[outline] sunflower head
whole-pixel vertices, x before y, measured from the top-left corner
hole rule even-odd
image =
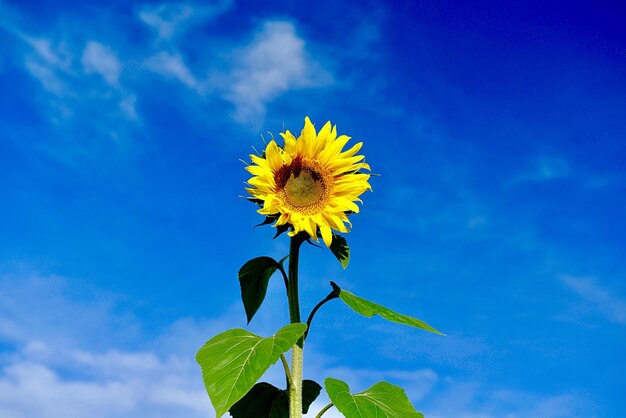
[[[274,225],[280,229],[289,229],[289,235],[293,236],[301,232],[306,232],[313,240],[318,241],[318,231],[326,245],[330,247],[332,240],[332,230],[344,233],[349,231],[346,224],[351,226],[347,216],[352,212],[359,212],[359,208],[355,202],[361,202],[359,196],[371,187],[368,182],[370,175],[360,172],[371,168],[363,161],[364,156],[356,155],[362,145],[361,141],[345,151],[343,150],[350,138],[344,135],[337,136],[336,127],[327,122],[318,133],[307,116],[304,127],[297,139],[289,130],[281,134],[285,144],[280,146],[273,140],[267,145],[262,156],[250,155],[252,163],[245,168],[253,176],[248,182],[247,191],[261,207],[258,211],[269,219],[275,221]]]

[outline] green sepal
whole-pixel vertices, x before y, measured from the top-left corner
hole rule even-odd
[[[330,249],[331,251],[340,262],[343,268],[346,269],[348,265],[350,257],[350,250],[346,240],[344,237],[333,233]]]
[[[274,223],[278,218],[274,216],[266,216],[263,222],[260,223],[254,226],[256,227],[262,226]]]
[[[260,337],[243,329],[233,329],[220,334],[209,340],[197,353],[196,360],[201,367],[205,386],[215,410],[217,418],[223,415],[252,388],[257,381],[268,369],[272,365],[302,337],[307,327],[305,323],[295,323],[283,327],[272,336],[267,338]]]
[[[275,239],[283,233],[288,231],[290,227],[289,224],[282,224],[284,225],[280,225],[276,226],[276,231],[277,229],[275,236],[272,238]]]
[[[248,323],[249,323],[261,305],[265,298],[270,277],[275,273],[277,269],[282,269],[282,265],[270,257],[263,256],[252,259],[245,263],[240,269],[238,274],[241,290],[241,296],[246,314]]]
[[[340,288],[333,282],[330,283],[336,293],[343,302],[356,312],[367,317],[371,317],[378,315],[389,321],[422,329],[440,335],[445,335],[426,323],[418,319],[406,315],[400,314],[380,305],[352,294],[352,293]]]
[[[316,243],[311,240],[310,236],[306,236],[308,237],[305,239],[305,243],[306,242],[310,245],[317,248],[321,248],[323,247]]]
[[[264,202],[265,201],[257,198],[251,197],[245,197],[248,201],[257,205],[261,207],[263,206]]]
[[[385,382],[378,382],[367,390],[351,395],[349,386],[346,383],[336,379],[326,378],[324,384],[326,391],[335,407],[347,418],[424,418],[423,414],[415,410],[403,389],[395,385]]]
[[[241,399],[230,408],[229,412],[233,418],[289,418],[289,396],[287,390],[282,390],[266,382],[258,383]],[[321,386],[317,383],[311,380],[304,380],[302,383],[302,398],[303,414],[307,413],[310,406],[317,397],[321,390]]]

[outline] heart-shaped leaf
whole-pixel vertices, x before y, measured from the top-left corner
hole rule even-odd
[[[345,238],[337,234],[333,234],[330,249],[331,251],[340,262],[344,269],[346,269],[348,265],[350,257],[350,251],[349,247]]]
[[[380,382],[365,391],[354,394],[350,393],[349,385],[337,379],[327,378],[324,383],[329,397],[336,408],[347,418],[424,418],[423,414],[415,410],[402,388],[386,382]]]
[[[240,400],[231,407],[229,411],[233,418],[289,418],[289,396],[287,391],[279,389],[268,383],[263,382],[257,384]],[[317,383],[311,380],[304,380],[302,389],[303,393],[303,413],[306,414],[311,404],[317,397],[321,390],[321,386]]]
[[[418,328],[440,335],[446,335],[424,322],[415,318],[395,312],[387,308],[365,299],[359,297],[343,289],[340,289],[333,281],[331,284],[341,300],[356,312],[367,317],[371,317],[378,315],[389,321]]]
[[[312,380],[303,380],[302,390],[302,394],[303,412],[304,414],[308,413],[308,410],[311,404],[313,403],[320,393],[322,388],[318,383]]]
[[[245,263],[240,270],[238,276],[241,289],[241,295],[247,318],[248,323],[249,323],[261,305],[266,295],[269,279],[277,269],[281,268],[281,265],[271,257],[262,256],[252,259]]]
[[[306,329],[306,324],[296,323],[283,327],[271,337],[263,338],[243,329],[233,329],[220,334],[209,340],[197,353],[196,360],[202,368],[203,378],[209,396],[219,418],[248,392],[269,367],[275,363],[283,353],[290,349],[304,333]]]

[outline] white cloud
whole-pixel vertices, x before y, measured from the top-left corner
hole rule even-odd
[[[163,3],[155,6],[145,6],[139,14],[140,19],[146,24],[156,30],[159,38],[166,39],[172,36],[177,26],[188,19],[193,14],[193,10],[189,5],[178,3],[171,4],[167,3]]]
[[[25,59],[24,66],[31,76],[38,80],[42,87],[47,91],[57,96],[62,96],[66,90],[66,85],[57,75],[54,69],[38,60],[29,57]]]
[[[118,365],[115,358],[102,358],[101,368],[113,367],[122,370],[129,367],[131,369],[121,374],[109,373],[92,378],[69,378],[63,376],[48,365],[26,359],[13,362],[0,371],[0,415],[9,418],[50,418],[73,417],[112,418],[134,416],[164,417],[171,416],[206,417],[210,406],[208,399],[200,383],[198,373],[192,373],[185,363],[181,364],[175,361],[160,361],[146,366],[140,356],[136,356],[137,364],[126,362]],[[89,365],[78,363],[84,367],[83,372],[94,371]]]
[[[147,67],[153,71],[167,77],[174,78],[189,88],[201,92],[201,87],[198,81],[185,64],[179,53],[173,53],[162,51],[148,59],[146,63]]]
[[[191,418],[214,418],[213,410],[203,385],[200,371],[194,360],[195,351],[210,337],[226,329],[241,324],[244,318],[240,304],[235,305],[222,316],[208,320],[182,319],[167,327],[156,337],[142,336],[140,325],[131,314],[118,308],[120,297],[88,289],[79,282],[55,276],[39,276],[27,273],[0,276],[0,340],[16,348],[0,354],[0,416],[8,418],[125,418],[131,416],[158,418],[184,417]],[[367,368],[361,369],[335,365],[336,360],[321,351],[311,342],[306,351],[305,376],[322,383],[325,377],[345,379],[353,391],[361,391],[378,381],[385,380],[403,387],[416,407],[430,418],[521,418],[527,416],[554,418],[574,416],[576,411],[584,411],[583,398],[569,394],[544,395],[505,388],[488,387],[484,384],[443,377],[429,369],[404,370]],[[262,330],[259,334],[268,335],[276,325],[276,310],[261,309],[255,319]],[[263,379],[277,385],[283,385],[284,377],[279,366],[274,366]],[[307,416],[312,417],[329,401],[323,391]],[[325,416],[336,418],[341,416],[334,407]],[[133,349],[126,348],[132,340],[137,347]]]
[[[37,38],[19,33],[19,37],[34,49],[40,59],[51,66],[62,70],[69,71],[73,57],[67,46],[60,44],[53,45],[52,40],[47,38]]]
[[[572,169],[568,161],[561,157],[555,156],[540,155],[531,161],[529,168],[523,173],[519,175],[512,180],[512,184],[516,184],[530,182],[543,182],[557,180],[570,176],[572,173]]]
[[[45,346],[59,347],[63,346],[78,347],[88,344],[93,346],[106,341],[108,337],[114,334],[119,342],[131,340],[137,336],[138,326],[132,315],[115,311],[114,306],[116,300],[115,296],[102,294],[95,295],[85,290],[82,294],[79,286],[71,287],[67,279],[57,276],[40,276],[36,274],[25,273],[16,276],[6,275],[0,276],[0,313],[0,339],[20,345],[24,345],[38,341],[45,342]],[[68,302],[70,295],[79,293],[81,301]]]
[[[17,275],[0,275],[0,341],[17,348],[0,356],[0,416],[8,418],[119,418],[131,416],[206,418],[212,416],[211,405],[203,386],[200,371],[194,360],[195,352],[209,336],[221,331],[232,321],[232,311],[222,318],[209,321],[184,321],[167,329],[156,340],[146,339],[134,350],[118,348],[139,339],[139,329],[131,314],[119,311],[119,297],[101,292],[90,293],[78,282],[55,276],[40,276],[24,273]]]
[[[121,65],[114,52],[106,46],[96,41],[89,41],[83,51],[81,62],[86,73],[98,73],[106,80],[108,84],[115,86],[118,85],[119,77],[122,69]]]
[[[519,418],[530,417],[553,418],[567,418],[575,416],[588,416],[584,405],[585,401],[584,397],[578,394],[566,394],[546,395],[516,390],[490,388],[483,384],[476,382],[446,379],[445,386],[428,401],[433,405],[423,411],[428,418]]]
[[[540,156],[535,163],[536,164],[534,176],[537,180],[551,180],[569,176],[571,169],[568,163],[564,158],[556,157]]]
[[[595,278],[589,277],[576,277],[564,275],[560,279],[568,288],[579,296],[584,302],[582,311],[593,311],[599,313],[609,320],[621,325],[626,325],[626,299],[615,294],[611,290],[600,283]]]
[[[27,47],[20,50],[24,67],[29,74],[40,83],[43,89],[48,95],[42,102],[44,111],[53,123],[57,125],[71,118],[82,114],[82,109],[99,103],[109,108],[111,102],[118,106],[120,115],[127,121],[136,121],[135,96],[120,85],[119,80],[122,69],[122,65],[112,50],[101,43],[90,40],[82,50],[78,46],[59,41],[49,37],[35,37],[25,34],[17,28],[12,33]],[[84,77],[90,73],[99,73],[102,77],[102,82],[94,82]],[[92,126],[97,126],[98,119],[90,118]],[[110,128],[113,124],[103,120],[102,125]],[[78,52],[80,60],[74,55]]]
[[[102,134],[103,139],[119,142],[130,137],[141,121],[137,108],[139,102],[149,103],[151,89],[144,89],[142,81],[148,71],[176,81],[193,92],[195,96],[180,95],[181,101],[192,100],[195,108],[198,100],[226,100],[233,104],[235,121],[256,128],[262,121],[269,103],[290,91],[325,86],[333,82],[333,76],[322,63],[329,60],[312,55],[310,47],[298,33],[293,23],[288,21],[265,21],[255,29],[251,40],[242,44],[239,40],[215,34],[217,42],[203,43],[192,52],[187,50],[185,40],[197,39],[196,26],[206,23],[231,7],[231,0],[217,0],[209,3],[184,2],[165,2],[140,6],[137,18],[111,30],[101,22],[91,25],[79,16],[72,20],[76,24],[68,26],[67,22],[51,22],[34,36],[25,32],[23,28],[29,27],[28,20],[16,10],[0,23],[17,41],[11,59],[18,59],[23,67],[42,87],[41,94],[33,97],[43,115],[58,129],[85,131],[80,125],[89,120],[88,129]],[[128,26],[142,23],[152,28],[157,32],[157,40],[136,45],[126,41],[132,36]],[[71,143],[78,135],[64,133],[63,137],[68,146],[55,148],[56,144],[49,143],[50,151],[59,156],[75,154],[71,149],[82,149],[79,155],[90,156],[89,144]],[[99,135],[88,135],[96,141]],[[75,159],[66,157],[68,163]]]
[[[204,21],[224,12],[230,8],[231,4],[231,0],[219,0],[211,2],[207,2],[200,4],[196,4],[189,2],[167,2],[156,4],[145,5],[139,13],[139,18],[147,25],[153,28],[156,32],[159,39],[166,40],[171,38],[192,24]]]
[[[22,29],[28,25],[27,21],[14,10],[9,15],[10,22],[0,20],[0,25],[15,42],[9,44],[11,54],[7,54],[16,66],[21,66],[42,88],[29,98],[42,117],[47,120],[52,130],[37,146],[65,163],[74,164],[86,157],[92,156],[95,150],[101,150],[102,141],[113,141],[123,150],[130,131],[136,130],[139,119],[135,105],[137,96],[119,81],[124,66],[118,59],[112,48],[94,40],[85,43],[83,39],[89,36],[85,27],[90,27],[78,19],[75,28],[68,24],[58,27],[42,27],[35,36]],[[102,77],[92,77],[88,73],[96,73]]]
[[[53,44],[52,40],[47,38],[37,38],[26,35],[20,32],[16,32],[16,36],[32,49],[24,55],[24,65],[26,69],[34,78],[38,80],[44,89],[48,92],[58,97],[68,96],[67,79],[72,76],[71,66],[73,57],[65,45],[59,44]]]
[[[236,106],[235,119],[241,122],[256,122],[263,117],[267,104],[280,95],[290,90],[309,87],[316,87],[329,84],[333,81],[330,73],[325,70],[322,65],[311,57],[306,48],[305,41],[297,35],[295,27],[291,22],[283,21],[269,21],[264,23],[251,43],[235,55],[235,64],[229,76],[225,96],[230,101]]]

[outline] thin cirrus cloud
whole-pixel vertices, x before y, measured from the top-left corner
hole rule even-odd
[[[512,179],[511,185],[517,185],[527,183],[535,183],[546,182],[563,179],[573,174],[573,170],[569,162],[564,158],[559,156],[545,155],[540,155],[531,160],[524,172]]]
[[[288,20],[267,20],[248,31],[247,42],[242,43],[240,38],[222,36],[221,41],[210,45],[202,45],[206,57],[230,56],[228,60],[207,60],[213,64],[189,64],[185,51],[197,36],[196,29],[230,8],[231,2],[223,1],[207,5],[191,3],[166,3],[143,6],[129,22],[114,33],[106,26],[76,24],[69,29],[53,23],[32,36],[20,27],[29,15],[14,10],[15,22],[2,23],[17,41],[12,47],[21,59],[20,66],[42,86],[43,102],[48,103],[48,117],[57,127],[69,123],[73,117],[80,121],[83,110],[99,106],[111,109],[111,102],[115,102],[119,114],[113,115],[109,112],[103,126],[124,126],[142,119],[136,103],[151,103],[153,89],[142,89],[141,84],[146,72],[158,75],[156,83],[172,79],[186,88],[180,94],[191,94],[188,99],[214,102],[227,101],[232,105],[231,115],[235,122],[255,128],[263,122],[268,105],[290,91],[332,86],[334,77],[323,63],[327,61],[321,53],[312,58],[307,41],[299,34],[295,23]],[[132,36],[131,29],[143,25],[153,30],[154,38],[137,46],[123,41]],[[91,115],[87,118],[97,125],[97,115]],[[74,21],[81,22],[82,16],[76,15]],[[109,119],[114,116],[118,119],[116,124]],[[114,136],[124,135],[123,129]]]
[[[464,381],[454,378],[448,378],[444,387],[431,400],[432,406],[423,411],[429,418],[499,418],[503,417],[512,418],[532,417],[553,418],[566,418],[582,415],[581,411],[586,411],[584,396],[574,393],[564,393],[552,395],[542,395],[536,393],[491,387],[487,384],[473,381]]]
[[[227,11],[232,5],[232,0],[219,0],[201,3],[181,2],[167,2],[155,4],[148,4],[141,7],[138,15],[141,21],[142,21],[156,32],[158,40],[169,40],[194,25],[200,24],[218,15]]]
[[[151,70],[159,74],[164,77],[174,79],[198,93],[202,92],[204,88],[192,73],[191,71],[184,62],[182,56],[177,52],[174,53],[162,51],[147,59],[146,66]]]
[[[17,29],[13,31],[14,38],[18,41],[15,45],[24,70],[43,88],[39,103],[46,104],[42,108],[51,122],[58,126],[62,126],[75,118],[79,120],[85,109],[99,105],[109,109],[117,109],[117,114],[107,115],[127,122],[136,120],[137,114],[134,104],[136,97],[119,83],[124,68],[113,48],[95,40],[88,40],[82,45],[51,36],[32,36]],[[94,74],[98,75],[97,80],[89,77]],[[96,125],[98,118],[90,118]]]
[[[116,55],[111,49],[100,43],[95,41],[89,41],[82,52],[81,62],[86,73],[98,73],[105,79],[107,83],[114,86],[118,84],[120,75],[122,68],[121,64]]]
[[[620,325],[626,325],[626,300],[618,295],[614,294],[611,290],[596,279],[592,277],[577,277],[565,275],[560,277],[560,281],[570,290],[580,297],[582,305],[579,311],[599,314],[610,321]]]
[[[68,95],[69,91],[66,79],[71,78],[72,74],[71,62],[73,58],[67,48],[60,45],[53,45],[52,39],[42,38],[36,38],[20,33],[16,33],[19,39],[21,39],[28,47],[24,54],[24,68],[37,80],[38,80],[45,91],[59,97],[63,97]]]

